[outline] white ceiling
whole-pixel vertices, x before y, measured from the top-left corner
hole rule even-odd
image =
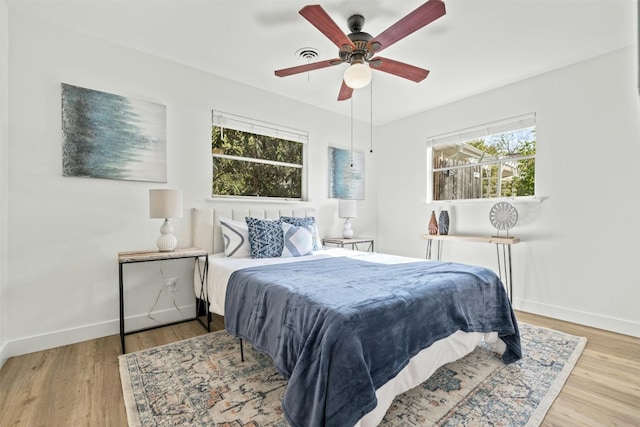
[[[319,51],[319,60],[336,58],[338,48],[297,12],[305,5],[319,2],[338,25],[347,33],[346,19],[356,11],[366,17],[364,30],[375,36],[423,3],[423,0],[305,0],[147,0],[143,1],[89,0],[7,0],[11,12],[28,15],[63,27],[145,52],[345,115],[350,113],[350,102],[336,100],[345,64],[303,74],[281,78],[274,76],[274,70],[307,63],[295,54],[301,47],[312,47]],[[445,0],[447,14],[385,50],[383,56],[431,70],[426,80],[416,83],[374,70],[373,122],[381,124],[637,43],[637,12],[635,0]],[[356,119],[369,121],[369,87],[354,93],[354,112]]]

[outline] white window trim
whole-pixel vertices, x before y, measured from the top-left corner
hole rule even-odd
[[[536,125],[536,113],[529,113],[522,115],[513,117],[460,130],[448,133],[438,135],[427,138],[427,147],[431,147],[436,146],[454,143],[462,143],[476,138],[483,137],[529,127]]]
[[[535,196],[522,196],[506,198],[502,197],[492,198],[451,200],[434,200],[433,195],[433,175],[435,171],[443,169],[433,169],[433,148],[441,145],[445,145],[455,143],[461,143],[478,138],[529,127],[536,126],[536,113],[528,113],[521,115],[456,131],[429,137],[426,142],[427,150],[426,156],[427,174],[426,180],[427,186],[426,204],[476,203],[480,203],[487,202],[494,203],[498,200],[505,200],[531,203],[529,202],[539,203],[543,200]],[[534,156],[523,156],[516,158],[509,158],[508,161],[519,160],[536,157]],[[501,163],[505,161],[492,161],[488,162],[478,163],[478,165],[485,163]],[[469,166],[459,166],[445,169],[461,168]]]
[[[219,154],[212,154],[213,157],[250,162],[278,166],[282,166],[294,168],[302,168],[305,166],[301,164],[297,164],[268,160],[255,158],[235,156],[231,155]]]
[[[209,194],[208,200],[242,201],[265,202],[309,202],[308,183],[308,152],[309,132],[284,126],[264,121],[257,120],[234,114],[224,112],[217,110],[212,110],[212,126],[216,126],[231,129],[278,138],[301,143],[303,144],[303,154],[302,165],[268,160],[225,155],[219,154],[212,154],[212,157],[227,158],[238,160],[245,161],[298,168],[302,168],[301,198],[288,198],[245,196],[215,195]]]
[[[467,168],[473,166],[481,166],[497,164],[502,164],[511,162],[515,162],[533,158],[537,157],[534,155],[526,155],[522,156],[516,156],[512,157],[480,162],[471,164],[454,166],[450,166],[442,168],[432,168],[431,171],[436,172],[447,170],[451,170],[462,169]],[[434,148],[433,146],[429,148]]]
[[[253,119],[233,114],[212,110],[212,125],[238,130],[250,133],[254,133],[272,137],[290,140],[306,144],[309,139],[309,133],[305,131],[286,127],[281,125]]]

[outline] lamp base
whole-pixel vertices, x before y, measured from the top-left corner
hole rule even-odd
[[[172,234],[174,230],[170,223],[166,218],[160,230],[161,234],[157,239],[156,244],[160,252],[169,252],[174,250],[177,246],[177,238]]]
[[[349,218],[348,217],[345,221],[342,234],[344,238],[348,239],[353,238],[353,234],[352,225]]]

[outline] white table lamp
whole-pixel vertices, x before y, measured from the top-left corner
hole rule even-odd
[[[340,199],[339,202],[338,213],[340,218],[345,218],[345,221],[343,231],[343,238],[353,238],[353,233],[352,226],[350,220],[352,218],[357,218],[357,200],[352,200]]]
[[[182,194],[181,190],[171,189],[149,189],[149,198],[150,218],[164,218],[164,222],[160,229],[161,234],[158,238],[156,242],[159,251],[164,252],[173,251],[177,246],[177,239],[173,234],[174,229],[170,223],[168,218],[182,218],[183,214],[183,209]]]

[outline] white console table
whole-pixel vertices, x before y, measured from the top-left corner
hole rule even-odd
[[[427,240],[426,259],[432,259],[432,245],[433,241],[437,241],[436,259],[441,260],[443,241],[469,241],[474,242],[495,244],[496,246],[498,265],[498,273],[507,290],[510,301],[512,301],[512,277],[511,254],[511,246],[520,242],[520,238],[516,237],[464,235],[438,235],[422,234],[421,238]]]

